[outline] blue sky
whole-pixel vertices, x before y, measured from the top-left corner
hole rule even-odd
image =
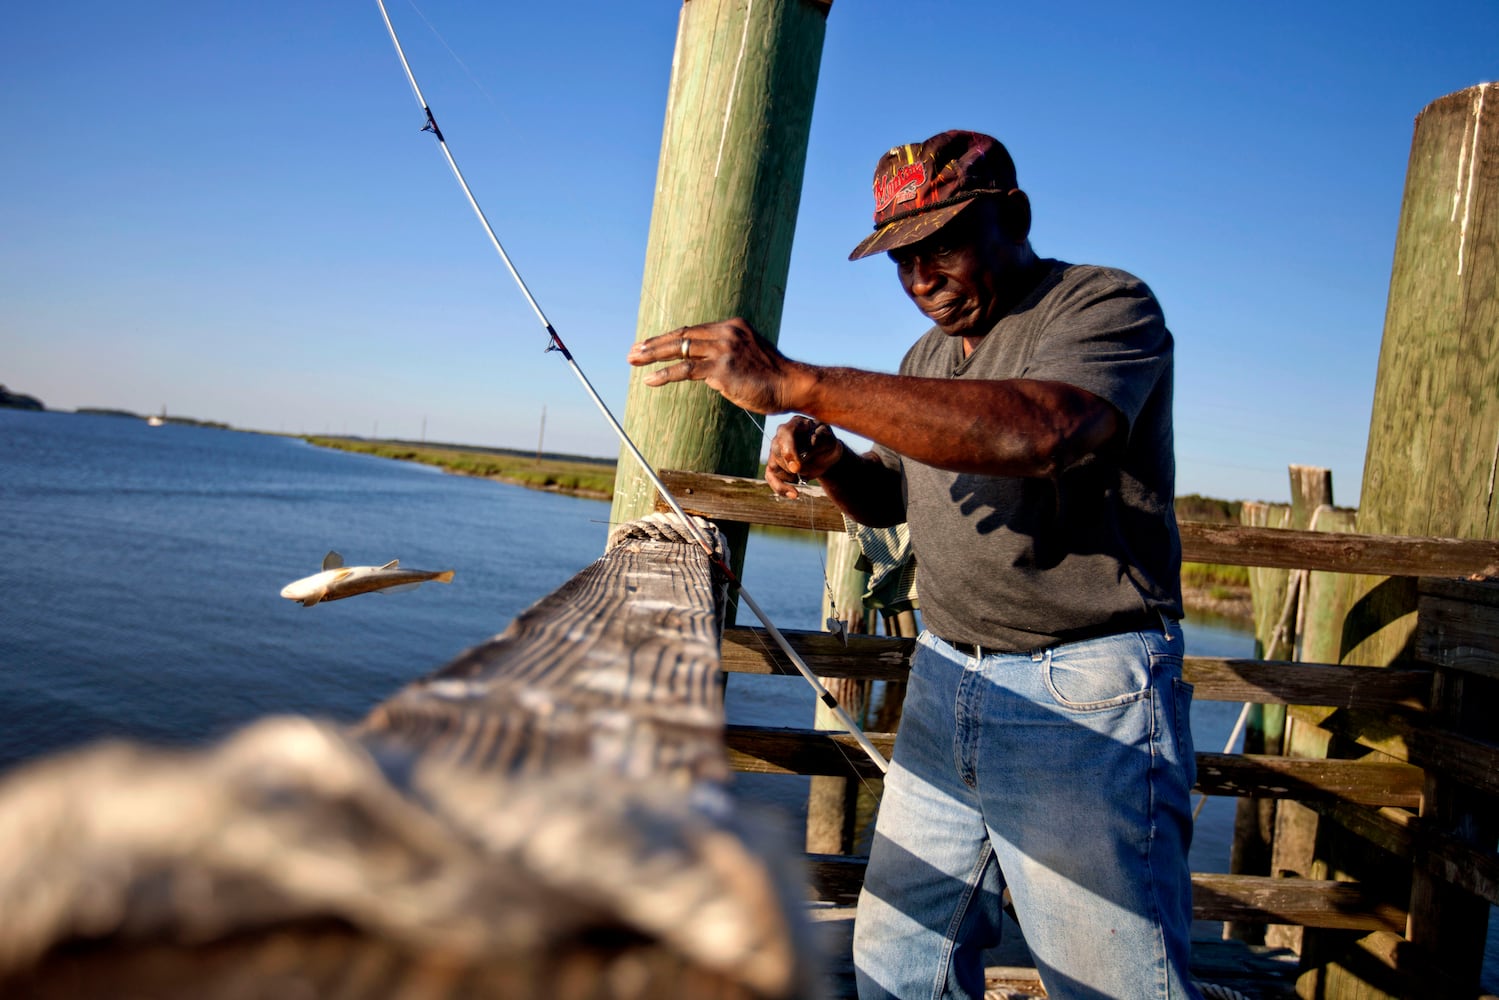
[[[544,407],[548,450],[613,456],[613,435],[556,355],[480,230],[422,123],[374,3],[164,1],[128,5],[82,1],[12,6],[0,42],[0,91],[7,127],[0,165],[0,382],[62,409],[93,405],[170,412],[270,431],[356,433],[534,448]],[[881,257],[851,265],[845,255],[869,225],[869,173],[884,148],[956,126],[990,132],[1007,142],[1036,211],[1033,242],[1040,254],[1127,268],[1156,289],[1177,339],[1177,491],[1247,499],[1286,499],[1288,463],[1330,466],[1339,503],[1356,504],[1413,117],[1434,98],[1499,76],[1499,3],[1015,4],[836,0],[829,19],[780,343],[789,355],[811,361],[891,370],[924,325]],[[566,5],[390,0],[391,13],[452,150],[526,281],[612,409],[622,413],[679,4],[581,0]]]

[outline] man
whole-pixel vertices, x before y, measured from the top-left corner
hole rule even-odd
[[[1172,339],[1155,298],[1143,282],[1120,271],[1037,258],[1028,240],[1031,210],[1006,149],[991,136],[946,132],[884,154],[874,174],[875,228],[849,259],[887,252],[910,299],[935,324],[906,354],[898,375],[807,365],[784,357],[739,319],[688,328],[635,344],[631,364],[670,363],[646,376],[651,386],[696,378],[755,413],[798,412],[773,438],[766,479],[776,492],[793,497],[803,477],[819,479],[838,506],[866,525],[910,524],[924,624],[855,924],[855,963],[861,997],[979,997],[983,991],[981,950],[997,942],[1005,888],[1051,998],[1197,998],[1188,975],[1190,792],[1196,772],[1187,717],[1191,691],[1181,680],[1179,549],[1173,509]],[[857,456],[833,435],[833,425],[873,440],[874,451]]]

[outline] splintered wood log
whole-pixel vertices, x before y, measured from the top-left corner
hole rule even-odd
[[[210,998],[328,996],[601,998],[631,996],[790,997],[814,992],[799,924],[802,895],[795,846],[758,832],[727,795],[719,659],[723,588],[708,554],[670,518],[655,516],[616,531],[605,556],[520,616],[505,632],[404,689],[349,729],[297,717],[261,721],[204,750],[164,751],[114,742],[17,769],[0,786],[0,995],[48,998],[97,995]]]

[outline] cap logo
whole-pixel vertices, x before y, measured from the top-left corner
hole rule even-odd
[[[876,217],[890,209],[892,205],[912,200],[916,197],[918,188],[927,181],[927,168],[924,162],[919,161],[914,163],[899,166],[894,172],[877,178],[874,185],[875,207]]]

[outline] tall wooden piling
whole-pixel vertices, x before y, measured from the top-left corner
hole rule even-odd
[[[1357,524],[1359,532],[1499,539],[1495,476],[1499,463],[1499,264],[1499,84],[1485,84],[1442,97],[1424,108],[1416,120],[1397,237]],[[1409,659],[1413,649],[1417,592],[1413,578],[1361,576],[1350,584],[1337,651],[1343,663],[1383,666]],[[1304,956],[1311,967],[1298,986],[1303,995],[1372,998],[1394,995],[1364,976],[1361,950],[1378,945],[1309,936]],[[1481,953],[1430,952],[1455,980],[1476,988]],[[1319,839],[1319,864],[1348,873],[1348,860]]]
[[[1499,508],[1496,504],[1496,468],[1499,464],[1499,206],[1499,84],[1486,84],[1441,97],[1417,116],[1395,252],[1358,517],[1359,532],[1499,539]],[[1377,665],[1391,662],[1408,647],[1414,626],[1415,587],[1383,578],[1364,579],[1345,630],[1343,654],[1345,661]]]
[[[682,6],[666,111],[637,326],[637,340],[691,324],[741,316],[773,342],[778,335],[829,0],[691,0]],[[633,372],[623,424],[656,467],[752,476],[756,474],[764,419],[747,415],[699,382],[650,389],[642,384],[643,370]],[[654,492],[629,455],[621,455],[611,518],[615,524],[649,513]],[[744,533],[730,539],[738,560],[742,558]]]

